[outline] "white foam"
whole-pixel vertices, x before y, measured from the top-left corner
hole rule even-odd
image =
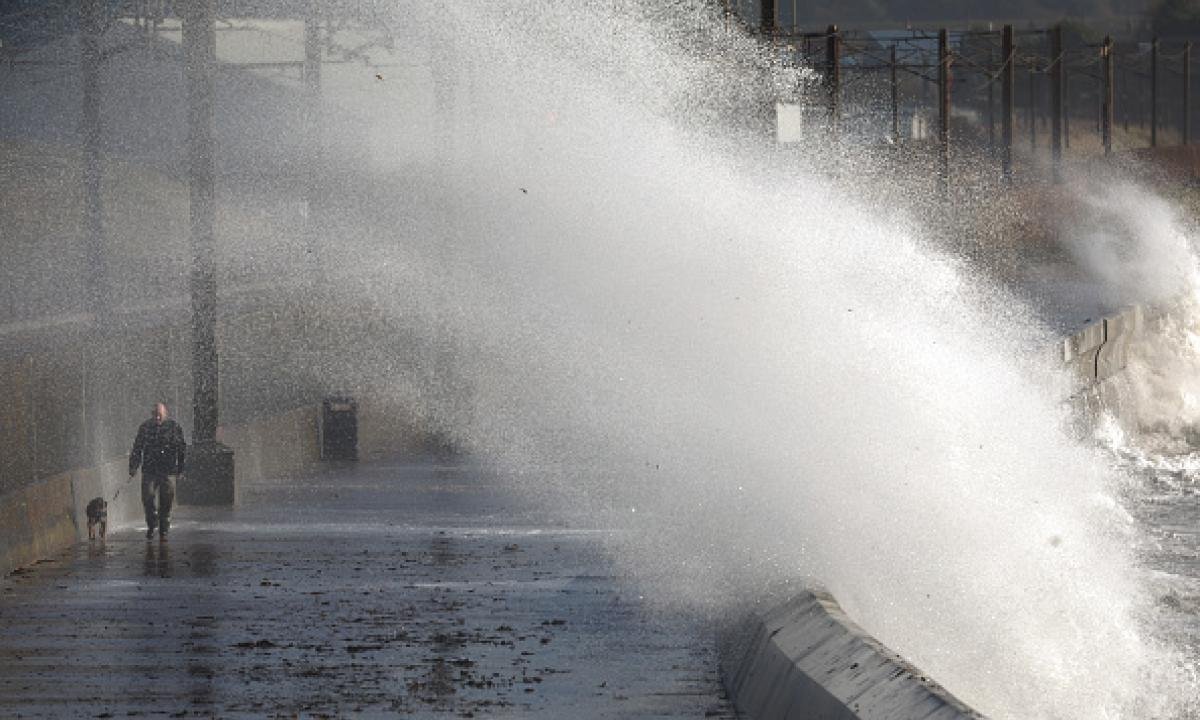
[[[868,175],[827,173],[820,163],[854,148],[829,149],[818,131],[785,155],[761,144],[741,122],[765,96],[752,90],[760,81],[786,88],[805,74],[774,67],[747,39],[724,35],[722,20],[693,3],[552,3],[527,0],[403,9],[396,17],[414,37],[439,39],[437,80],[450,82],[445,114],[431,128],[382,124],[373,105],[370,149],[420,146],[423,159],[371,151],[373,201],[328,219],[340,252],[330,258],[334,298],[368,303],[382,316],[379,331],[413,339],[415,366],[394,358],[358,368],[362,392],[390,401],[397,414],[420,417],[501,469],[532,501],[596,516],[596,526],[626,528],[611,543],[616,559],[649,599],[698,612],[716,611],[807,580],[825,584],[854,619],[973,706],[995,718],[1140,718],[1168,716],[1185,696],[1176,657],[1146,630],[1155,621],[1135,554],[1137,529],[1116,499],[1124,480],[1101,452],[1072,440],[1065,431],[1070,381],[1049,357],[1054,340],[1015,300],[960,263],[934,252],[919,219],[875,203],[895,190]],[[362,153],[363,135],[333,133],[333,152]]]

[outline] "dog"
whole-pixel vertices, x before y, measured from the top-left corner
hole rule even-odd
[[[91,500],[86,507],[88,534],[90,540],[96,539],[97,534],[102,541],[105,538],[107,525],[107,503],[102,497],[98,497]]]

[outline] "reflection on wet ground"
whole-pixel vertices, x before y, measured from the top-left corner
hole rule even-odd
[[[156,577],[169,578],[172,574],[169,545],[150,541],[145,543],[145,569],[144,574],[148,577]]]
[[[718,679],[710,631],[683,617],[650,616],[622,587],[596,547],[600,535],[549,524],[466,469],[428,463],[340,467],[315,477],[264,483],[245,489],[246,502],[236,510],[186,509],[178,513],[169,543],[147,542],[136,529],[118,532],[0,580],[0,715],[33,717],[173,715],[177,717],[366,716],[733,717]]]

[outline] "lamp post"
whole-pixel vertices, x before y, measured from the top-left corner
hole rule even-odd
[[[219,366],[216,340],[217,304],[215,225],[215,174],[213,128],[215,53],[214,0],[194,0],[184,5],[182,32],[187,93],[189,203],[192,264],[190,288],[192,317],[193,445],[188,454],[186,477],[178,489],[180,503],[204,505],[231,505],[235,502],[233,450],[218,442],[216,435],[219,420],[218,391]]]

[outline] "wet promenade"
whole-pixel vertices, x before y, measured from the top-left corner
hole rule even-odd
[[[315,475],[247,487],[237,510],[182,509],[176,515],[170,543],[146,542],[140,529],[126,528],[0,580],[0,717],[621,717],[733,717],[717,677],[711,629],[684,618],[650,615],[599,552],[603,531],[542,518],[488,484],[475,470],[428,461],[327,468]]]

